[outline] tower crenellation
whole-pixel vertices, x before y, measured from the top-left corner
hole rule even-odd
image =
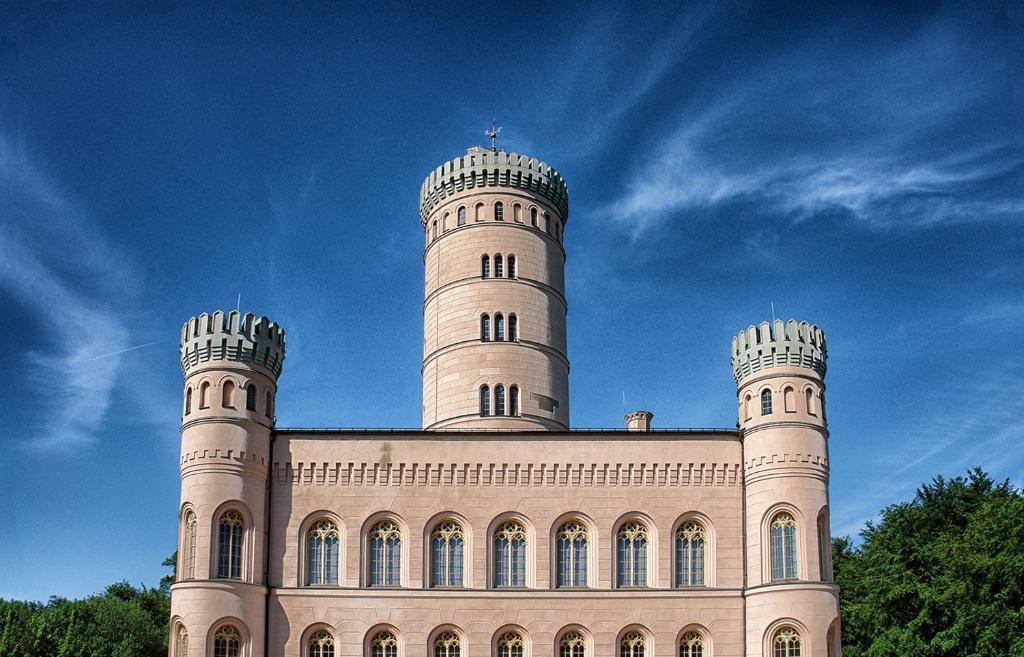
[[[225,360],[251,363],[267,370],[276,378],[281,372],[285,355],[285,333],[281,326],[265,317],[257,317],[251,313],[241,315],[237,310],[226,313],[218,310],[211,315],[206,313],[191,318],[182,326],[180,347],[181,365],[186,375],[197,364],[213,360]]]
[[[824,333],[820,328],[805,321],[799,323],[792,319],[787,322],[776,320],[772,323],[766,321],[757,326],[752,325],[738,334],[732,341],[732,362],[735,379],[737,383],[745,377],[758,371],[774,367],[801,367],[814,370],[821,377],[825,376],[827,353]]]

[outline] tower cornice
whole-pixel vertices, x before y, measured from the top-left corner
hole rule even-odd
[[[818,326],[803,322],[774,320],[774,324],[764,321],[757,327],[752,325],[737,335],[732,342],[732,363],[735,381],[739,383],[747,377],[759,371],[776,367],[801,367],[814,371],[823,379],[826,372],[827,353],[824,333]]]
[[[250,363],[266,369],[275,380],[281,373],[285,354],[285,332],[279,325],[265,317],[256,318],[251,312],[241,316],[238,311],[232,311],[226,315],[221,311],[216,311],[212,315],[205,313],[189,319],[181,329],[180,361],[183,372],[187,375],[194,366],[210,361],[223,360]]]

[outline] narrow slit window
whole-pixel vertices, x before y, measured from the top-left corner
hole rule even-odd
[[[772,581],[795,579],[797,575],[796,536],[796,520],[788,513],[779,513],[773,518],[770,529],[770,538]]]
[[[495,341],[505,341],[505,321],[503,315],[497,314],[495,317]]]
[[[503,385],[500,384],[495,387],[495,416],[505,416],[505,389]]]
[[[766,389],[761,392],[761,409],[762,415],[771,415],[773,408],[773,404],[772,393],[770,389]]]
[[[490,390],[488,386],[482,386],[480,389],[480,398],[479,402],[480,410],[480,415],[487,418],[490,414]]]
[[[513,255],[509,255],[507,258],[507,278],[514,278],[517,276],[516,265],[517,267],[516,257]]]
[[[502,278],[504,274],[503,259],[500,254],[494,256],[495,276],[497,278]]]
[[[184,414],[187,415],[191,413],[192,401],[192,396],[193,392],[190,386],[186,391],[185,409]]]
[[[518,324],[517,315],[513,314],[509,316],[508,336],[508,340],[513,342],[518,340]]]
[[[495,203],[494,208],[494,213],[495,221],[504,221],[503,210],[503,203],[499,201]]]
[[[509,390],[509,415],[514,416],[519,416],[519,390],[517,386],[511,386]]]
[[[538,227],[538,212],[536,208],[531,208],[531,225],[534,227]]]
[[[250,411],[255,411],[256,409],[257,390],[255,384],[248,384],[246,387],[246,409]]]
[[[490,341],[490,319],[489,315],[484,314],[481,318],[480,329],[480,339],[485,342]]]
[[[487,255],[483,255],[481,261],[481,277],[485,279],[490,278],[490,257]]]
[[[462,226],[466,224],[466,207],[459,207],[457,213],[457,225]]]

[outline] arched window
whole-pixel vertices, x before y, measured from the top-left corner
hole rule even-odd
[[[489,387],[485,385],[480,388],[480,416],[486,417],[490,415],[490,391]]]
[[[617,582],[619,587],[641,587],[647,585],[647,555],[648,533],[647,528],[641,523],[637,521],[631,521],[624,524],[619,530],[617,536]]]
[[[435,219],[432,224],[431,240],[432,239],[433,240],[437,238],[437,222]]]
[[[555,234],[556,240],[561,241],[561,232],[560,223],[556,221],[554,224],[555,228]]]
[[[246,409],[250,411],[255,411],[256,409],[257,390],[255,384],[250,384],[246,386]]]
[[[327,630],[321,630],[311,636],[308,643],[308,657],[335,657],[335,644],[333,636]]]
[[[312,585],[336,585],[338,581],[339,551],[340,535],[337,527],[330,519],[321,519],[314,524],[307,534],[308,565],[307,584]]]
[[[509,255],[507,258],[507,278],[515,278],[517,274],[516,271],[516,257],[513,255]]]
[[[745,420],[749,420],[752,415],[752,396],[749,394],[747,394],[744,399],[743,410],[743,415]]]
[[[509,416],[519,416],[519,389],[516,385],[509,388]]]
[[[773,642],[773,657],[800,657],[800,637],[798,632],[792,628],[787,627],[779,630],[775,635]]]
[[[441,226],[442,232],[446,232],[450,229],[450,225],[449,220],[450,215],[447,211],[442,218]]]
[[[530,212],[531,216],[531,223],[533,227],[538,227],[538,220],[537,218],[538,212],[536,208],[531,208]]]
[[[527,537],[525,528],[519,523],[515,521],[509,521],[502,524],[495,533],[494,540],[494,561],[495,565],[494,582],[495,587],[524,587],[526,583],[526,559]]]
[[[487,255],[483,255],[481,261],[481,277],[485,279],[490,278],[490,257]]]
[[[784,408],[785,412],[796,412],[795,403],[795,390],[791,387],[787,387],[783,390],[784,404]]]
[[[497,657],[524,657],[524,642],[523,637],[517,632],[511,631],[503,634],[499,637],[496,643],[497,653]]]
[[[218,578],[241,579],[244,530],[244,522],[240,513],[231,509],[222,515],[219,524]]]
[[[201,383],[199,396],[200,398],[200,409],[205,409],[209,408],[209,395],[210,383],[208,382]]]
[[[817,533],[819,552],[819,563],[820,577],[821,581],[827,582],[832,580],[831,570],[829,567],[831,552],[831,543],[829,535],[828,523],[826,513],[824,509],[819,515],[817,523]]]
[[[704,586],[704,559],[706,543],[706,534],[704,526],[697,522],[684,522],[677,531],[676,540],[676,586]]]
[[[504,341],[505,337],[505,323],[503,315],[499,313],[495,315],[495,341]]]
[[[639,632],[633,631],[624,635],[620,641],[620,657],[644,657],[645,653],[646,643],[644,635]]]
[[[502,278],[504,275],[503,263],[503,259],[501,255],[495,255],[494,259],[495,269],[495,278]]]
[[[265,413],[268,418],[273,418],[273,400],[271,392],[268,390],[265,395]]]
[[[557,540],[557,587],[587,587],[587,571],[588,531],[586,526],[578,521],[570,521],[562,526],[558,531]]]
[[[545,212],[544,215],[544,229],[546,233],[551,234],[551,221],[549,213]]]
[[[227,408],[234,408],[234,402],[235,384],[230,380],[224,382],[222,389],[222,407]]]
[[[187,629],[183,626],[179,626],[175,642],[175,646],[174,657],[188,657],[188,634]]]
[[[474,217],[475,221],[483,221],[483,215],[482,211],[484,206],[483,203],[478,203],[474,208],[475,212]]]
[[[370,532],[369,539],[369,569],[368,586],[400,586],[401,552],[401,531],[397,524],[390,520],[383,520],[374,525]]]
[[[766,389],[761,392],[761,411],[762,415],[770,415],[772,412],[772,393],[770,389]]]
[[[466,209],[464,206],[458,208],[457,215],[457,225],[462,226],[466,224]]]
[[[187,415],[191,413],[192,401],[192,396],[193,392],[191,386],[186,391],[185,409],[184,414]]]
[[[463,583],[463,568],[464,536],[462,528],[457,522],[449,520],[437,525],[431,535],[431,585],[435,587],[461,587]]]
[[[480,329],[480,339],[485,342],[490,341],[490,316],[486,314],[481,316]]]
[[[499,201],[495,203],[494,208],[495,221],[503,221],[504,217],[503,216],[503,203]]]
[[[454,632],[441,632],[434,640],[434,657],[460,657],[460,648],[461,648],[459,636],[454,633]]]
[[[241,648],[241,637],[237,629],[232,626],[223,626],[214,634],[214,657],[239,657]]]
[[[495,387],[495,416],[505,416],[505,389],[503,385],[499,384]]]
[[[679,657],[703,657],[703,647],[704,643],[702,635],[696,632],[688,632],[680,639],[679,653]]]
[[[513,205],[513,218],[516,223],[522,223],[522,206],[517,203]]]
[[[571,631],[562,636],[559,642],[559,657],[586,657],[586,640],[579,632]]]
[[[518,337],[517,315],[513,314],[508,317],[509,318],[508,337],[509,341],[517,341]]]
[[[184,533],[182,546],[183,550],[181,580],[193,580],[195,576],[196,550],[196,543],[198,522],[196,514],[189,509],[185,514],[183,526]]]
[[[813,390],[810,388],[805,389],[805,396],[807,412],[810,415],[816,415],[816,411],[815,407]]]
[[[370,657],[397,657],[398,651],[398,644],[397,639],[393,633],[389,631],[382,631],[373,636],[370,646]]]
[[[772,520],[770,529],[772,580],[776,581],[797,578],[796,535],[796,522],[791,514],[784,512],[776,515]]]

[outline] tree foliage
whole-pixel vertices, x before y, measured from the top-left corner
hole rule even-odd
[[[836,538],[833,544],[834,575],[841,588],[841,609],[844,657],[1024,657],[1024,495],[1007,482],[996,484],[980,469],[974,469],[965,476],[948,480],[939,476],[919,489],[912,501],[887,507],[877,524],[868,522],[859,547],[848,538]]]

